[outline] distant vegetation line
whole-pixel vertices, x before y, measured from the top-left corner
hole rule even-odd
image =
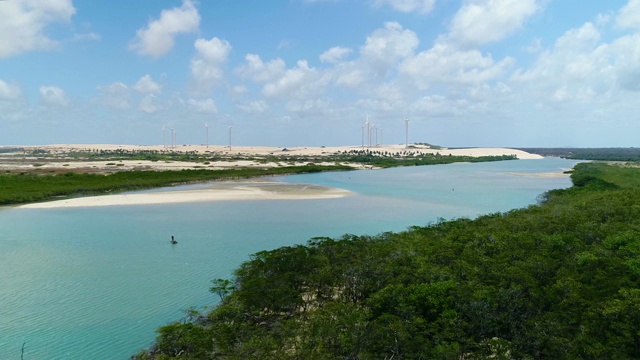
[[[634,148],[519,148],[518,149],[520,150],[544,156],[551,156],[569,159],[582,160],[620,161],[631,161],[636,162],[640,161],[640,148]]]
[[[52,200],[71,196],[90,195],[132,190],[138,190],[182,184],[215,180],[247,178],[262,176],[282,175],[326,171],[353,170],[351,166],[335,165],[326,166],[312,165],[293,166],[266,168],[252,168],[209,170],[151,171],[123,171],[108,175],[86,174],[69,172],[64,174],[52,175],[17,174],[0,174],[0,205],[16,204]]]
[[[164,359],[544,359],[639,359],[640,353],[640,168],[611,166],[600,163],[580,163],[572,174],[573,188],[548,191],[539,204],[527,208],[486,215],[475,219],[442,220],[427,227],[414,227],[404,232],[365,236],[346,235],[338,239],[314,238],[305,245],[291,246],[256,253],[236,270],[232,279],[214,279],[210,291],[222,300],[218,306],[203,313],[190,309],[183,320],[160,328],[154,346],[136,355],[137,360]]]

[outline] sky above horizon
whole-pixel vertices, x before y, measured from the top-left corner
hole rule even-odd
[[[361,145],[366,119],[378,129],[378,142],[397,145],[405,141],[405,118],[409,118],[409,142],[424,142],[443,146],[574,147],[639,147],[640,121],[640,0],[280,0],[258,1],[236,0],[89,0],[1,0],[0,5],[0,145],[28,145],[69,143],[162,144],[174,128],[177,144],[205,144],[208,131],[210,144],[227,144],[230,125],[234,145],[295,146]]]

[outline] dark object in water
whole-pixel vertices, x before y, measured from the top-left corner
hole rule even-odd
[[[173,244],[177,244],[177,242],[172,234],[171,239],[171,243]]]

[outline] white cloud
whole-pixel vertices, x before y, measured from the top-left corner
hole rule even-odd
[[[68,22],[76,12],[71,0],[56,0],[22,1],[11,0],[0,3],[0,58],[17,55],[29,51],[55,48],[59,43],[45,35],[45,30],[50,24],[61,22]]]
[[[616,83],[621,89],[636,92],[640,92],[640,33],[620,38],[614,41],[608,49],[612,54],[613,61],[615,68]]]
[[[397,11],[407,13],[414,12],[423,13],[421,14],[429,13],[433,8],[436,0],[375,0],[375,4],[378,6],[388,5]]]
[[[246,63],[238,68],[236,69],[236,73],[242,77],[250,79],[255,82],[262,83],[270,81],[283,75],[286,70],[286,63],[280,58],[272,60],[267,63],[263,62],[259,55],[253,54],[247,54],[245,57]]]
[[[238,104],[237,107],[247,113],[253,114],[257,114],[266,112],[269,108],[269,107],[268,103],[262,100],[255,100],[257,101],[252,101],[242,104]]]
[[[159,94],[162,90],[162,86],[153,80],[150,75],[145,75],[139,79],[133,87],[136,91],[142,94]]]
[[[263,88],[262,93],[268,97],[291,96],[302,96],[306,95],[306,90],[316,86],[315,80],[317,77],[317,70],[309,67],[307,62],[303,60],[299,60],[296,67],[288,70],[279,78],[266,84]]]
[[[22,96],[20,88],[16,85],[9,84],[0,79],[0,100],[10,101],[19,99]]]
[[[629,28],[633,29],[640,30],[640,0],[630,0],[619,12],[616,18],[616,24],[621,27],[625,28]]]
[[[200,39],[196,40],[194,46],[196,50],[196,54],[190,64],[191,74],[195,91],[199,93],[205,93],[211,91],[214,86],[223,78],[223,66],[231,50],[231,45],[226,41],[215,37],[210,40]]]
[[[194,99],[188,99],[187,103],[191,109],[199,113],[212,114],[217,113],[218,109],[214,100],[210,98],[206,99],[202,99],[198,100]]]
[[[121,110],[125,110],[131,108],[130,98],[130,94],[129,87],[125,84],[121,82],[117,82],[104,86],[99,86],[98,88],[99,94],[100,92],[99,102],[108,107]]]
[[[351,49],[342,47],[333,47],[321,54],[319,58],[322,62],[330,63],[334,64],[340,62],[346,56],[353,52]]]
[[[146,113],[151,114],[158,112],[161,108],[155,95],[151,94],[147,94],[140,102],[138,108],[141,111]]]
[[[424,113],[430,116],[446,117],[459,116],[463,115],[468,110],[470,103],[464,99],[450,99],[442,95],[436,94],[423,96],[411,104],[412,113]]]
[[[601,109],[605,109],[605,103],[612,104],[624,97],[621,92],[628,91],[640,91],[640,40],[640,34],[621,37],[608,44],[602,42],[600,33],[592,23],[586,23],[579,28],[569,30],[559,37],[552,48],[541,53],[533,66],[526,70],[518,70],[511,79],[530,99],[536,99],[541,106],[547,105],[557,107],[581,106],[579,110],[583,110],[585,105],[599,104]]]
[[[231,94],[235,96],[240,96],[245,94],[249,91],[247,87],[243,85],[236,85],[231,88]]]
[[[400,60],[413,54],[419,44],[419,40],[416,34],[412,31],[403,29],[401,25],[395,22],[388,22],[383,29],[375,30],[372,35],[367,37],[366,41],[360,51],[362,59],[369,65],[372,72],[380,76],[385,76]]]
[[[484,56],[478,50],[461,50],[449,43],[440,40],[431,49],[421,52],[415,56],[407,59],[400,65],[400,71],[412,77],[419,87],[425,88],[434,83],[447,84],[476,84],[497,79],[505,75],[506,70],[514,64],[513,58],[506,58],[497,62],[489,55]]]
[[[191,0],[184,0],[182,6],[167,10],[162,11],[159,19],[150,21],[146,28],[139,29],[136,33],[136,37],[132,41],[130,45],[130,49],[142,55],[148,55],[157,58],[167,53],[174,46],[176,34],[185,33],[189,33],[197,31],[200,23],[200,16],[197,9]]]
[[[367,75],[362,68],[355,63],[351,63],[346,66],[341,67],[337,69],[336,80],[336,84],[347,87],[354,88],[364,83],[368,79]]]
[[[66,106],[69,104],[69,100],[66,98],[64,90],[59,87],[55,86],[40,86],[39,90],[41,98],[44,103],[48,105],[61,106]]]
[[[472,47],[500,40],[521,28],[526,19],[534,14],[538,11],[539,7],[535,0],[468,0],[453,18],[450,31],[450,37],[459,44]]]

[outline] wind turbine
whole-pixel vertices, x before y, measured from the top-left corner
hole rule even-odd
[[[206,148],[208,148],[209,142],[209,136],[208,127],[208,123],[205,123],[206,135]]]
[[[174,148],[175,134],[174,130],[175,129],[171,128],[171,148]]]
[[[409,127],[409,125],[408,112],[404,119],[405,123],[405,148],[408,148]]]
[[[366,116],[366,122],[365,124],[367,128],[367,147],[370,147],[371,145],[371,135],[370,130],[371,132],[370,126],[371,124],[369,123],[368,114]]]
[[[231,143],[232,145],[231,138],[231,134],[232,126],[229,126],[228,129],[229,133],[228,138],[229,136],[229,151],[231,151]]]

